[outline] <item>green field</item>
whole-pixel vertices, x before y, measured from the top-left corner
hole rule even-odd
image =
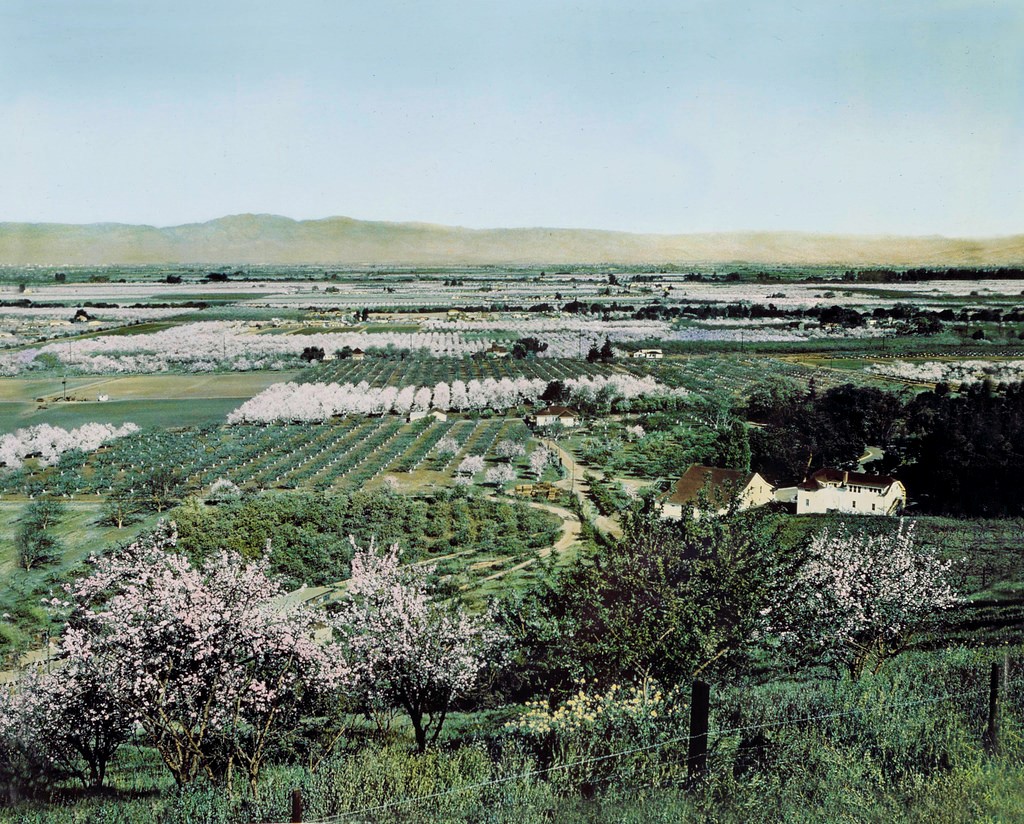
[[[119,529],[100,525],[98,521],[101,515],[102,503],[97,501],[70,501],[66,503],[67,513],[53,530],[66,549],[59,562],[59,568],[71,569],[91,554],[112,545],[129,540],[147,525],[154,523],[157,517],[148,518],[141,522]],[[0,576],[10,579],[17,566],[14,539],[18,526],[18,520],[27,505],[24,501],[0,501]]]
[[[64,390],[59,378],[36,379],[0,378],[0,433],[43,423],[70,428],[90,422],[113,423],[133,422],[144,428],[159,428],[213,425],[222,422],[227,414],[245,400],[260,392],[270,384],[295,379],[300,371],[186,375],[78,376],[67,379],[67,394],[72,400],[65,403],[61,399]],[[102,394],[110,396],[108,401],[100,402],[95,399]]]

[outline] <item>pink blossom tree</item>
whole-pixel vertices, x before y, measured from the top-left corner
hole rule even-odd
[[[75,776],[83,785],[98,788],[104,784],[107,766],[119,748],[130,739],[137,716],[125,698],[127,685],[118,678],[124,674],[108,658],[97,655],[89,658],[74,656],[53,672],[37,672],[19,681],[13,696],[11,707],[36,759],[41,759],[61,773]]]
[[[356,672],[360,692],[366,704],[399,706],[412,722],[417,746],[421,752],[438,738],[451,703],[474,688],[489,665],[497,662],[506,639],[489,615],[471,615],[458,601],[444,601],[432,595],[430,583],[432,567],[401,565],[398,544],[383,549],[372,543],[364,550],[353,542],[352,575],[348,582],[347,595],[335,622],[344,639],[348,659]]]
[[[295,723],[300,696],[344,689],[350,674],[338,645],[313,640],[319,616],[303,606],[285,607],[280,602],[281,588],[268,574],[266,558],[250,563],[231,552],[220,552],[197,566],[175,551],[175,525],[162,522],[154,532],[121,551],[95,560],[92,573],[69,587],[71,613],[62,644],[70,668],[92,660],[103,661],[109,682],[120,686],[118,706],[127,707],[180,785],[201,775],[230,784],[235,766],[241,767],[254,788],[269,744],[282,727]]]

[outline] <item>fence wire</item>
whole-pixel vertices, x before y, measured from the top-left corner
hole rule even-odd
[[[305,820],[305,824],[333,824],[356,816],[372,814],[399,807],[409,806],[465,792],[484,789],[503,784],[603,762],[645,752],[649,752],[685,742],[689,743],[691,735],[670,738],[647,746],[631,748],[607,754],[500,777],[483,782],[465,785],[425,795],[399,799],[386,803],[339,813],[325,818]],[[715,730],[707,732],[708,741],[737,733],[744,733],[758,730],[807,724],[819,721],[858,715],[865,712],[937,703],[964,696],[963,691],[929,698],[903,702],[888,702],[841,712],[829,713]],[[290,824],[283,821],[268,824]]]

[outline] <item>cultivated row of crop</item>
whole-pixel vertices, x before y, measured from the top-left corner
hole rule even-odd
[[[684,389],[697,396],[724,394],[739,398],[745,397],[753,387],[772,377],[785,378],[805,388],[812,386],[821,391],[846,383],[875,383],[863,374],[833,369],[818,369],[794,362],[773,358],[730,355],[711,355],[667,361],[630,360],[624,367],[637,374],[654,376],[659,382]]]
[[[8,494],[28,493],[55,496],[125,496],[143,499],[158,496],[170,499],[208,489],[222,479],[242,488],[255,489],[305,487],[357,489],[389,472],[411,472],[421,469],[451,472],[463,456],[488,454],[500,437],[527,437],[521,421],[509,419],[438,421],[430,417],[407,424],[400,418],[351,417],[329,424],[240,425],[175,432],[133,432],[91,454],[75,450],[53,466],[31,464],[0,475],[0,490]],[[454,447],[450,452],[438,448],[442,439],[453,439]]]
[[[908,381],[932,383],[944,382],[951,383],[959,383],[979,381],[989,379],[999,382],[1018,382],[1024,379],[1024,359],[997,361],[977,360],[955,361],[927,361],[923,362],[893,361],[872,364],[867,371],[871,373]]]
[[[235,321],[205,321],[183,324],[148,334],[124,335],[105,335],[47,344],[36,349],[0,354],[0,374],[13,375],[46,365],[54,359],[67,369],[83,373],[146,373],[172,371],[205,372],[220,369],[246,370],[283,368],[297,364],[305,350],[318,349],[329,355],[344,349],[386,348],[419,350],[434,356],[453,356],[468,355],[486,348],[490,342],[470,338],[454,331],[402,332],[352,332],[286,335],[260,334],[249,324]]]
[[[244,423],[290,421],[320,421],[344,415],[407,415],[415,411],[505,411],[525,404],[536,405],[549,386],[547,380],[522,378],[511,378],[440,382],[433,386],[374,387],[364,384],[281,383],[272,385],[231,412],[227,419],[228,423]],[[666,386],[650,376],[640,377],[630,374],[613,374],[569,378],[563,381],[568,403],[592,403],[600,392],[611,398],[662,397],[687,394],[685,390]]]

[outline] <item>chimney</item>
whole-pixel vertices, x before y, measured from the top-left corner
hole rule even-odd
[[[843,484],[844,486],[848,485],[848,480],[849,472],[848,470],[844,470],[843,475]]]

